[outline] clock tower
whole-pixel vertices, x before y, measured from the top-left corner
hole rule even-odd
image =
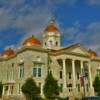
[[[61,44],[61,34],[55,23],[56,22],[52,19],[53,20],[50,20],[47,26],[44,30],[43,37],[43,47],[47,49],[52,49],[56,50],[60,48]]]

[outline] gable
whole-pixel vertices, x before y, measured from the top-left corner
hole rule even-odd
[[[89,56],[88,49],[85,48],[79,44],[75,44],[77,45],[71,45],[73,46],[69,47],[68,51],[71,53],[81,54],[82,55]]]
[[[70,52],[82,54],[85,55],[87,53],[79,48],[76,48]]]

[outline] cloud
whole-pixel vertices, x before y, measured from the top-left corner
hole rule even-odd
[[[88,2],[88,4],[93,5],[100,5],[100,0],[87,0]]]
[[[20,42],[25,38],[30,35],[34,34],[41,39],[42,31],[45,26],[48,22],[49,20],[53,15],[53,13],[55,9],[55,7],[59,6],[65,4],[63,5],[71,6],[77,3],[79,0],[45,0],[0,0],[0,40],[0,47],[2,48],[6,39],[7,42],[7,36],[10,37],[10,33],[6,35],[4,35],[3,31],[8,31],[10,29],[14,29],[22,31],[20,33],[19,31],[13,34],[23,34],[23,38],[20,38]],[[64,38],[66,38],[75,42],[79,42],[86,43],[86,40],[84,39],[90,39],[90,41],[95,41],[94,38],[96,38],[100,37],[98,35],[98,31],[100,30],[99,23],[92,23],[92,24],[88,26],[87,30],[84,32],[83,33],[80,29],[80,25],[79,22],[75,22],[75,24],[73,26],[69,27],[68,28],[63,30],[62,32],[67,33],[66,37],[63,33]],[[98,4],[100,4],[99,0],[90,0],[88,1],[92,4],[96,4],[98,1]],[[89,36],[91,31],[93,35],[93,32],[96,33],[96,37],[95,35],[91,36],[91,39]],[[59,22],[56,23],[59,24]],[[97,40],[99,39],[95,39]]]
[[[12,15],[9,11],[4,9],[0,9],[0,31],[4,30],[8,28],[10,28],[11,24],[12,24],[13,20],[14,17]]]
[[[5,40],[8,41],[10,41],[7,39],[12,39],[12,37],[9,37],[11,34],[6,34],[6,30],[8,33],[8,30],[19,30],[22,32],[17,31],[14,33],[13,34],[23,34],[23,37],[33,34],[38,35],[40,38],[40,33],[42,28],[45,22],[46,24],[47,22],[47,20],[52,16],[51,13],[52,13],[50,8],[49,7],[49,6],[44,3],[43,5],[39,3],[42,1],[40,0],[31,0],[31,2],[28,1],[30,0],[1,0],[0,3],[0,40],[1,38],[0,42],[0,46],[1,48],[5,46]],[[21,40],[22,40],[21,36],[20,39]],[[7,35],[4,35],[5,34]]]
[[[50,0],[43,0],[45,1],[37,0],[29,0],[31,1],[27,0],[1,0],[0,3],[0,31],[7,30],[10,28],[18,28],[24,30],[29,33],[28,30],[31,31],[33,27],[32,26],[34,25],[35,28],[33,29],[36,29],[35,25],[36,26],[38,26],[42,23],[40,22],[45,22],[45,20],[47,21],[52,15],[53,6],[57,5],[58,4],[62,4],[66,2],[66,4],[69,0],[58,0],[60,1],[52,0],[54,1]],[[72,1],[73,1],[75,0],[70,0]],[[33,24],[31,23],[35,23]]]
[[[62,38],[68,39],[66,40],[68,41],[73,41],[76,36],[77,36],[80,31],[80,23],[78,21],[74,23],[71,27],[63,28],[61,29],[62,33]],[[66,44],[65,42],[64,44]]]
[[[84,45],[88,48],[95,50],[100,54],[100,22],[92,22],[94,23],[90,23],[86,29],[84,30],[86,31],[81,30],[80,27],[77,27],[75,26],[67,28],[66,31],[68,33],[64,34],[64,38],[65,36],[67,40],[67,38],[70,39],[72,41],[74,42],[72,43],[80,43]]]

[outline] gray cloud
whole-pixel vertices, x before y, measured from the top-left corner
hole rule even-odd
[[[36,24],[37,27],[38,26],[41,22],[45,22],[45,20],[48,20],[48,16],[52,16],[52,12],[54,11],[55,6],[63,4],[70,5],[72,5],[79,1],[77,0],[58,0],[60,1],[54,0],[42,0],[44,1],[38,0],[30,0],[32,1],[26,0],[0,0],[0,31],[9,29],[9,27],[13,28],[13,27],[17,28],[16,27],[21,29],[22,27],[22,30],[29,30],[29,32],[32,28],[32,22]],[[40,16],[41,18],[38,17]],[[43,17],[44,15],[44,19]],[[30,22],[30,26],[29,24]],[[23,21],[25,22],[22,22]],[[37,20],[37,23],[36,22]],[[37,24],[38,23],[38,25]]]
[[[12,16],[12,15],[9,11],[4,9],[0,9],[0,29],[1,31],[6,29],[10,27],[13,21],[14,16]]]
[[[30,4],[30,0],[0,0],[0,32],[5,31],[3,30],[8,30],[10,28],[15,28],[21,30],[20,35],[22,31],[24,34],[23,38],[20,39],[20,42],[29,35],[34,34],[40,38],[41,39],[42,32],[43,28],[48,22],[48,21],[53,15],[52,16],[55,7],[57,6],[55,5],[63,5],[61,4],[72,5],[79,1],[77,0],[58,0],[60,1],[54,0],[31,0],[31,2]],[[76,22],[75,23],[73,26],[63,30],[62,32],[67,33],[66,38],[75,42],[80,42],[86,44],[88,41],[88,44],[91,48],[96,47],[93,49],[97,49],[95,50],[100,51],[99,45],[99,41],[100,35],[99,36],[100,30],[100,23],[92,23],[92,24],[88,26],[87,30],[84,32],[83,33],[80,29],[80,24]],[[100,0],[88,0],[90,4],[100,4]],[[5,42],[2,40],[0,40],[0,43]],[[57,22],[58,24],[60,23],[58,22]],[[92,35],[89,34],[92,33]],[[1,32],[0,34],[2,34]],[[17,34],[19,34],[18,32]]]
[[[100,0],[86,0],[89,5],[100,5]]]
[[[69,32],[65,34],[67,35],[65,36],[70,36],[66,38],[68,38],[72,41],[74,42],[72,43],[80,43],[84,45],[88,48],[95,50],[100,54],[100,22],[94,22],[89,25],[88,26],[85,31],[81,31],[80,27],[75,27],[77,26],[71,27],[69,27],[66,32]]]
[[[62,30],[62,33],[63,37],[67,39],[68,40],[73,41],[76,36],[77,36],[80,31],[80,23],[78,21],[76,22],[70,27],[60,29]]]

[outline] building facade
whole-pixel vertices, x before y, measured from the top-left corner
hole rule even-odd
[[[43,86],[45,82],[45,77],[46,79],[49,70],[52,72],[53,76],[56,80],[58,80],[59,87],[61,88],[60,95],[62,97],[72,96],[79,97],[83,96],[85,90],[85,95],[88,96],[95,95],[93,87],[93,82],[97,74],[100,75],[100,58],[96,53],[96,52],[83,47],[79,44],[74,44],[66,47],[62,47],[61,44],[61,34],[59,30],[56,25],[54,20],[50,20],[50,21],[45,29],[44,28],[43,35],[43,39],[42,43],[34,36],[29,37],[24,40],[20,47],[15,50],[14,50],[10,48],[6,49],[1,55],[0,60],[0,80],[3,84],[3,96],[8,96],[13,95],[18,96],[22,96],[21,87],[25,82],[26,79],[30,77],[34,78],[35,81],[40,88],[41,92],[41,96],[45,96],[43,94]],[[87,76],[84,79],[83,81],[83,76]],[[83,85],[84,82],[84,87]]]

